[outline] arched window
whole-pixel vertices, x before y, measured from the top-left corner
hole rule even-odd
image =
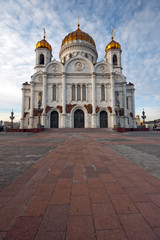
[[[82,87],[82,101],[85,101],[86,99],[86,86],[84,84]]]
[[[53,101],[56,101],[56,85],[53,85]]]
[[[69,57],[70,58],[72,58],[72,54],[70,52]]]
[[[66,61],[66,57],[64,57],[64,64]]]
[[[117,65],[117,55],[114,54],[113,57],[113,65]]]
[[[119,100],[119,92],[115,92],[115,105],[117,105]]]
[[[72,85],[72,101],[75,101],[75,85]]]
[[[85,57],[88,58],[88,54],[86,53],[85,52]]]
[[[101,100],[104,101],[105,101],[105,86],[103,85],[101,85]]]
[[[81,89],[80,85],[77,85],[77,101],[80,101],[81,99]]]
[[[44,64],[44,55],[42,54],[40,54],[40,58],[39,61],[40,59],[39,64]]]

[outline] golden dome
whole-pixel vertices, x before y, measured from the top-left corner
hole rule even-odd
[[[121,49],[121,47],[119,43],[113,40],[113,28],[112,30],[112,34],[111,32],[112,38],[111,36],[112,41],[106,46],[105,51],[106,52],[110,49]]]
[[[64,44],[65,44],[71,41],[76,40],[82,40],[86,41],[90,43],[94,46],[96,47],[95,42],[92,37],[88,34],[80,30],[79,27],[80,26],[78,23],[78,28],[77,30],[73,32],[68,34],[64,39],[62,42],[61,48]]]
[[[43,40],[39,41],[36,45],[36,49],[39,48],[46,48],[50,50],[52,53],[52,48],[50,44],[45,40],[45,28],[44,30],[44,34],[43,38],[44,36]]]

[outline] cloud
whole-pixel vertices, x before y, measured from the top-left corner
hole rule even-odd
[[[59,60],[59,53],[63,38],[69,33],[77,29],[78,15],[80,20],[80,28],[91,35],[95,41],[99,57],[98,61],[104,59],[106,45],[111,41],[111,29],[114,28],[114,39],[121,44],[122,51],[122,61],[123,73],[126,77],[128,82],[134,82],[136,90],[136,108],[152,105],[154,109],[159,103],[159,95],[160,83],[159,79],[160,69],[160,43],[160,37],[159,30],[157,25],[160,21],[160,16],[159,12],[160,8],[159,0],[150,1],[148,0],[143,1],[113,0],[100,0],[97,4],[97,0],[69,0],[71,1],[57,0],[52,1],[32,0],[1,0],[0,19],[0,26],[1,36],[0,41],[1,51],[0,64],[1,68],[0,75],[0,101],[1,105],[0,114],[6,109],[9,111],[14,108],[21,113],[21,86],[23,82],[30,81],[30,76],[34,74],[35,54],[34,50],[37,42],[43,38],[43,28],[46,27],[46,39],[52,45],[53,53],[53,58]]]

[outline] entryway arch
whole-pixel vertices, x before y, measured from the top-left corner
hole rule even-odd
[[[108,115],[106,111],[101,111],[100,114],[100,128],[108,128]]]
[[[56,111],[52,111],[50,117],[50,128],[58,128],[59,126],[59,119],[58,112]]]
[[[83,110],[79,109],[77,109],[74,113],[74,128],[84,128],[85,126],[84,125],[85,119]]]

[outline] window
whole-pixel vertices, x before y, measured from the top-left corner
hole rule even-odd
[[[105,101],[105,86],[103,85],[101,85],[101,100],[104,101]]]
[[[86,99],[86,86],[84,84],[82,87],[82,101],[85,101]]]
[[[117,55],[114,54],[113,57],[113,65],[117,65]]]
[[[129,109],[129,98],[127,96],[126,99],[127,109]]]
[[[81,89],[80,85],[77,85],[77,101],[80,101],[81,99]]]
[[[119,93],[117,92],[115,92],[115,104],[116,106],[119,100]]]
[[[28,109],[30,109],[30,96],[28,99]]]
[[[75,101],[75,85],[72,85],[72,101]]]
[[[44,55],[42,54],[40,54],[40,59],[39,64],[44,64]]]
[[[56,101],[56,85],[53,85],[53,101]]]
[[[69,57],[70,58],[72,58],[72,54],[70,52]]]

